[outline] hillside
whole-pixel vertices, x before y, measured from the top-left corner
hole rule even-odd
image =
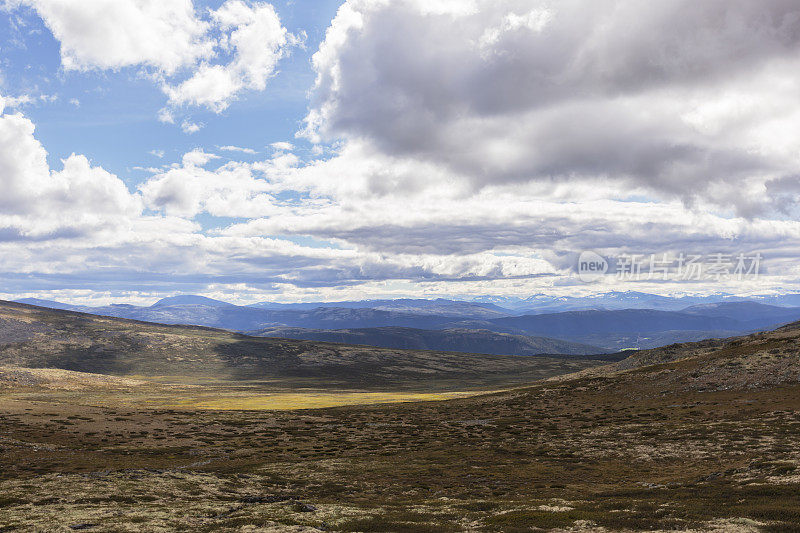
[[[610,378],[627,380],[633,375],[638,379],[646,375],[648,380],[669,391],[691,390],[704,392],[711,391],[744,390],[770,387],[786,383],[800,383],[800,322],[795,322],[771,331],[725,339],[711,339],[690,343],[676,344],[655,349],[640,351],[621,361],[583,371],[575,375],[551,378],[555,381],[580,378]]]
[[[519,331],[529,335],[545,335],[550,337],[595,345],[610,349],[621,349],[637,346],[648,348],[703,338],[729,337],[760,330],[771,329],[800,318],[800,308],[782,308],[754,303],[733,303],[689,308],[681,312],[646,309],[632,309],[608,311],[582,311],[500,318],[491,321],[496,327]]]
[[[379,387],[392,386],[435,388],[454,383],[470,388],[526,382],[595,365],[590,361],[454,353],[449,352],[395,350],[316,342],[254,337],[201,327],[171,326],[48,309],[3,301],[0,305],[0,366],[61,369],[119,376],[171,376],[239,380],[311,380],[319,386]]]
[[[598,347],[543,337],[536,337],[498,333],[486,330],[454,329],[432,330],[386,327],[381,328],[346,329],[340,330],[321,330],[297,328],[271,328],[249,332],[254,336],[276,337],[375,346],[388,348],[432,350],[481,353],[486,354],[533,356],[553,354],[577,356],[586,356],[602,354],[604,350]]]
[[[444,401],[289,411],[154,407],[149,388],[132,403],[119,403],[132,383],[62,371],[14,371],[9,379],[28,380],[27,388],[0,392],[0,528],[47,531],[83,529],[135,531],[407,531],[411,532],[668,531],[757,533],[797,531],[800,511],[800,323],[771,332],[642,351],[620,362],[504,392]],[[12,314],[4,304],[3,320],[25,321],[33,329],[52,326],[31,308]],[[103,388],[102,395],[61,391],[78,380]],[[154,393],[184,398],[186,387],[163,387]],[[123,323],[103,323],[115,337]],[[73,324],[77,317],[69,313],[61,318]]]
[[[347,327],[375,327],[394,326],[424,328],[440,327],[448,324],[459,317],[363,308],[320,307],[311,309],[297,309],[289,308],[265,309],[227,304],[177,298],[173,300],[161,301],[148,308],[128,305],[114,305],[102,307],[69,306],[55,303],[45,306],[60,309],[65,309],[93,314],[168,324],[197,325],[240,331],[247,331],[261,328],[281,326],[332,329]]]

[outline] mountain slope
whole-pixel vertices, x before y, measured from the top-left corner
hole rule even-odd
[[[672,392],[687,390],[704,392],[763,388],[787,383],[800,384],[800,322],[795,322],[772,331],[725,339],[712,339],[691,343],[678,344],[637,352],[621,361],[583,371],[566,379],[575,379],[581,377],[627,379],[623,376],[645,377],[659,387]]]
[[[364,308],[321,307],[312,309],[283,307],[276,309],[266,309],[234,305],[197,296],[181,296],[163,299],[148,308],[130,305],[112,305],[100,307],[78,306],[47,301],[29,300],[20,302],[44,307],[76,311],[98,315],[169,324],[198,325],[240,331],[246,331],[269,327],[296,327],[322,329],[360,328],[396,326],[429,329],[443,327],[461,316],[446,316]]]
[[[251,337],[226,331],[200,327],[172,326],[48,309],[0,301],[0,366],[61,369],[121,376],[182,376],[237,380],[298,379],[314,380],[318,386],[369,386],[410,385],[433,388],[446,381],[459,382],[467,388],[499,384],[522,383],[595,365],[589,361],[453,353],[447,352],[394,350],[305,341]]]
[[[681,311],[682,313],[710,317],[725,317],[739,321],[746,328],[755,330],[767,327],[772,327],[800,320],[800,308],[792,307],[782,307],[747,301],[745,302],[725,302],[705,304],[690,307]]]
[[[433,350],[482,353],[486,354],[531,356],[552,354],[578,356],[594,355],[603,353],[602,348],[543,337],[534,337],[499,333],[486,330],[455,329],[429,330],[407,328],[384,327],[356,329],[326,330],[295,328],[270,328],[249,333],[256,336],[288,338],[376,346],[388,348]]]

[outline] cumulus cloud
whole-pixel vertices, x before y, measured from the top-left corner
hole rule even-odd
[[[211,153],[207,153],[198,148],[183,155],[182,160],[184,166],[196,166],[200,167],[204,166],[214,159],[219,159],[218,155]]]
[[[657,194],[692,201],[713,199],[722,192],[725,203],[750,216],[769,207],[763,183],[795,170],[795,163],[783,147],[800,143],[800,133],[787,128],[780,114],[796,117],[800,39],[800,7],[790,0],[773,0],[755,4],[746,0],[697,2],[670,0],[653,5],[627,0],[576,1],[477,0],[464,9],[441,6],[433,10],[413,0],[394,2],[351,0],[341,7],[313,61],[318,76],[304,134],[315,141],[339,139],[368,143],[384,154],[426,160],[446,168],[476,189],[498,183],[590,180],[645,187]],[[741,190],[745,179],[753,186]],[[728,98],[719,108],[720,95]]]
[[[118,177],[92,164],[85,156],[73,154],[62,161],[63,168],[59,170],[51,169],[47,161],[47,152],[34,135],[35,125],[21,113],[5,113],[0,97],[0,167],[0,180],[4,193],[0,202],[0,231],[6,239],[17,240],[44,238],[48,236],[79,236],[107,225],[112,227],[138,216],[143,207],[139,197],[131,194]]]
[[[190,78],[175,86],[164,86],[171,105],[203,105],[219,112],[227,107],[234,96],[244,89],[263,91],[269,78],[274,74],[278,60],[287,53],[287,45],[295,40],[282,25],[278,15],[270,4],[247,5],[243,0],[229,0],[210,15],[216,26],[226,34],[221,46],[233,56],[230,62],[224,65],[204,63]]]
[[[79,2],[68,2],[61,0],[7,0],[11,7],[23,5],[34,8],[60,43],[62,66],[68,70],[117,69],[128,67],[149,67],[151,77],[159,82],[172,108],[188,105],[206,107],[220,113],[244,90],[264,91],[268,81],[274,74],[279,60],[286,55],[291,47],[300,43],[301,37],[288,34],[271,4],[241,0],[228,0],[215,10],[198,11],[192,0],[83,0]],[[160,115],[161,121],[174,122],[173,111],[165,108]],[[184,122],[184,131],[191,134],[196,130]]]
[[[113,69],[139,65],[151,66],[170,74],[203,58],[212,56],[214,43],[206,35],[210,25],[197,17],[191,0],[83,0],[76,2],[57,0],[12,0],[11,4],[23,4],[35,8],[61,45],[61,61],[66,70]]]
[[[282,142],[275,142],[270,145],[273,149],[280,151],[290,151],[294,149],[294,145],[288,142],[280,141]]]
[[[251,235],[206,234],[190,218],[199,212],[238,217],[267,217],[289,213],[293,208],[275,200],[270,191],[273,187],[266,178],[255,178],[254,173],[287,171],[294,165],[279,159],[260,162],[260,172],[243,163],[230,162],[212,170],[207,168],[217,157],[198,148],[184,155],[181,164],[152,178],[139,191],[131,192],[118,177],[75,153],[63,161],[61,169],[49,169],[46,150],[36,138],[34,124],[21,113],[3,113],[4,100],[0,97],[0,184],[5,192],[0,204],[0,278],[6,291],[54,290],[129,291],[132,285],[153,287],[154,291],[174,290],[178,287],[243,287],[247,290],[350,285],[381,277],[450,275],[461,267],[451,262],[429,258],[423,263],[413,258],[394,257],[387,260],[381,254],[342,247],[309,247],[285,239]],[[489,272],[485,262],[473,260],[461,263],[476,275]]]
[[[231,162],[212,170],[203,167],[220,156],[206,153],[199,149],[188,153],[183,156],[181,165],[154,176],[140,187],[145,202],[150,208],[170,215],[190,218],[204,212],[223,217],[260,217],[279,213],[280,209],[276,206],[270,191],[275,189],[266,181],[255,176],[250,165],[243,163]]]

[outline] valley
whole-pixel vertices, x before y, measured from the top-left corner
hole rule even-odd
[[[19,346],[28,342],[18,328],[12,330],[17,348],[0,351],[5,370],[0,373],[0,529],[56,531],[400,531],[415,532],[626,531],[659,530],[710,531],[795,531],[800,517],[800,324],[733,339],[704,341],[639,352],[619,362],[564,368],[535,378],[530,367],[527,383],[480,394],[439,387],[435,398],[414,395],[453,372],[445,361],[431,362],[435,354],[403,362],[424,365],[436,378],[417,382],[418,370],[408,367],[395,382],[338,376],[343,382],[381,384],[382,390],[363,388],[365,394],[407,393],[404,402],[380,405],[320,405],[235,405],[259,386],[262,393],[337,394],[345,389],[311,388],[320,375],[272,370],[269,379],[234,382],[197,370],[179,379],[164,376],[76,374],[69,370],[7,370],[10,361],[51,363],[70,351],[58,347],[52,328],[89,328],[99,318],[71,314],[41,315],[41,309],[5,304],[3,320],[26,322],[29,335],[49,336],[51,342],[38,360]],[[115,320],[103,325],[109,334],[165,335],[174,328]],[[198,338],[230,335],[219,331],[179,328],[196,349],[205,345]],[[497,375],[472,381],[474,387],[508,378]],[[151,347],[144,353],[153,360],[162,353]],[[383,363],[403,353],[381,354]],[[117,352],[115,359],[120,365],[128,352]],[[340,352],[345,362],[356,355]],[[542,364],[542,358],[518,358]],[[480,369],[480,358],[467,368]],[[151,367],[164,371],[163,361]]]

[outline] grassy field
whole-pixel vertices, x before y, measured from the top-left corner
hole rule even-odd
[[[208,410],[292,410],[313,409],[354,405],[365,405],[422,401],[436,401],[478,395],[481,391],[465,392],[419,393],[405,392],[373,392],[329,391],[281,392],[262,394],[255,394],[244,392],[238,394],[222,395],[209,394],[194,398],[182,399],[176,403],[162,403],[160,407],[184,408]]]
[[[3,399],[0,478],[0,528],[57,532],[73,525],[106,531],[240,531],[334,530],[339,531],[532,531],[571,527],[588,530],[715,529],[725,531],[795,531],[800,515],[800,385],[741,394],[734,392],[664,394],[652,389],[646,401],[635,401],[624,383],[612,386],[587,380],[451,401],[299,411],[232,411],[89,407],[65,403]]]
[[[800,382],[794,336],[778,350],[774,338],[719,348],[714,353],[608,374],[545,382],[527,388],[445,401],[285,411],[253,411],[94,405],[54,398],[58,391],[6,392],[0,396],[0,530],[70,531],[69,527],[108,531],[326,531],[442,532],[459,531],[513,532],[551,530],[590,531],[798,531],[800,522]],[[728,388],[717,381],[733,369],[750,377]],[[121,392],[112,389],[93,393],[111,398]],[[776,368],[787,370],[778,381]]]
[[[234,383],[212,377],[111,377],[52,370],[0,369],[0,531],[206,532],[227,531],[269,531],[418,532],[637,531],[800,532],[800,329],[796,325],[775,332],[725,341],[710,341],[637,353],[626,361],[532,383],[526,387],[475,395],[479,389],[456,389],[457,381],[405,381],[384,390],[312,386],[315,380],[305,377]],[[301,409],[325,404],[399,401],[387,404],[330,406],[322,409]],[[411,401],[464,395],[440,401]]]
[[[232,383],[216,383],[212,385],[184,384],[168,384],[137,379],[137,384],[119,388],[85,386],[78,388],[57,384],[46,387],[28,387],[0,388],[0,400],[28,401],[91,407],[114,405],[120,407],[156,409],[207,410],[301,410],[353,405],[366,405],[423,401],[436,401],[474,396],[498,391],[469,390],[465,391],[442,390],[431,392],[416,392],[412,390],[394,390],[379,392],[368,390],[339,390],[327,388],[283,388],[275,385]],[[26,371],[38,373],[39,369],[26,369]],[[4,369],[0,366],[0,375]]]

